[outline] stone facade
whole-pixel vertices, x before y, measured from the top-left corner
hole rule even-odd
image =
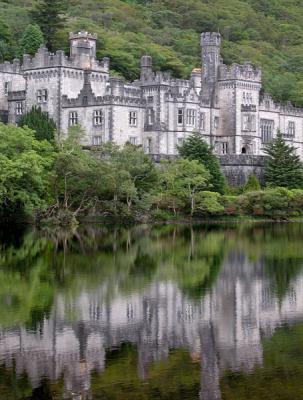
[[[41,47],[35,56],[24,55],[22,64],[18,60],[0,65],[0,116],[3,122],[16,123],[21,115],[35,105],[39,106],[53,118],[57,125],[59,137],[66,137],[70,125],[81,125],[86,133],[83,144],[93,146],[109,140],[121,145],[128,141],[134,144],[141,145],[148,154],[171,156],[177,155],[177,146],[194,131],[199,132],[204,139],[213,146],[218,155],[262,155],[262,149],[280,130],[287,141],[295,146],[299,155],[303,160],[303,109],[276,104],[269,95],[261,95],[261,86],[262,74],[260,68],[255,68],[248,62],[241,65],[235,64],[228,66],[224,64],[220,54],[221,38],[219,33],[202,33],[201,38],[201,54],[202,68],[193,69],[190,80],[176,79],[168,72],[154,72],[152,58],[148,56],[142,56],[140,78],[129,84],[122,79],[110,76],[108,57],[99,62],[96,58],[96,36],[85,32],[70,35],[70,57],[66,56],[63,51],[58,51],[54,54],[48,52],[47,48]]]

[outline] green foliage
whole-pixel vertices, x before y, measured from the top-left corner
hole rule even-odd
[[[224,211],[224,207],[222,204],[222,197],[219,193],[206,191],[202,191],[197,194],[196,199],[196,203],[197,205],[196,210],[196,215],[209,216],[222,214]]]
[[[269,398],[272,400],[278,400],[287,399],[300,400],[303,395],[303,390],[299,384],[303,377],[302,363],[303,327],[302,323],[298,323],[293,326],[288,325],[278,328],[272,337],[264,337],[262,341],[263,357],[263,361],[262,366],[255,368],[249,372],[234,372],[230,370],[225,372],[220,382],[221,389],[226,400],[265,400]]]
[[[250,175],[245,185],[244,186],[243,190],[244,192],[255,191],[261,190],[260,182],[259,182],[258,178],[254,175]]]
[[[173,200],[173,208],[176,213],[176,204],[182,200],[184,201],[184,204],[189,206],[190,210],[190,215],[193,216],[196,206],[196,194],[209,186],[210,175],[203,165],[196,160],[181,159],[174,162],[163,163],[164,171],[161,176],[161,180],[164,192],[164,196],[167,196]]]
[[[37,140],[47,140],[51,142],[54,140],[56,128],[56,124],[47,114],[42,111],[40,107],[33,107],[30,111],[22,115],[18,123],[19,127],[27,126],[35,132],[35,136]]]
[[[193,133],[190,137],[186,139],[183,143],[178,149],[179,153],[182,157],[187,158],[191,160],[196,160],[200,162],[209,172],[211,176],[210,181],[210,190],[223,194],[225,187],[225,180],[220,167],[219,161],[216,155],[212,151],[211,147],[204,141],[199,133]]]
[[[7,217],[19,212],[31,212],[37,208],[46,207],[49,200],[49,184],[48,180],[50,171],[53,165],[55,153],[51,144],[45,141],[36,141],[33,131],[26,127],[20,128],[11,125],[7,125],[0,124],[0,216]]]
[[[22,37],[21,42],[21,53],[24,54],[28,54],[32,55],[36,54],[37,51],[44,41],[43,35],[38,25],[34,25],[30,24],[26,28]]]
[[[292,208],[290,203],[292,196],[292,192],[284,188],[276,188],[274,189],[269,189],[262,191],[248,192],[238,198],[238,203],[241,209],[245,214],[262,217],[281,218],[286,218],[292,214]]]
[[[52,193],[57,202],[50,206],[48,212],[42,218],[53,218],[65,221],[69,218],[72,222],[79,213],[85,213],[90,212],[95,214],[119,216],[121,218],[132,218],[136,212],[146,212],[152,204],[150,198],[152,191],[156,190],[158,182],[158,172],[149,157],[145,155],[141,149],[127,144],[122,149],[112,143],[108,143],[99,148],[96,153],[83,150],[79,144],[83,133],[81,127],[70,128],[68,140],[62,141],[55,162],[52,183]]]
[[[12,58],[13,58],[14,54],[14,42],[13,40],[11,31],[9,26],[1,19],[0,20],[0,58],[1,62],[3,62]]]
[[[276,138],[269,144],[265,147],[264,151],[268,156],[267,165],[266,163],[265,174],[266,184],[269,186],[278,186],[291,189],[298,188],[303,188],[303,168],[299,157],[296,153],[296,150],[293,146],[287,145],[280,132],[279,132]]]
[[[39,0],[39,1],[35,8],[31,10],[32,20],[40,27],[46,41],[46,44],[49,50],[54,50],[55,42],[57,35],[58,31],[63,28],[65,23],[66,19],[63,14],[66,10],[66,2],[61,0]]]

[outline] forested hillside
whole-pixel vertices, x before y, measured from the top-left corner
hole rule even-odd
[[[283,101],[291,101],[297,105],[303,106],[303,0],[86,0],[64,0],[66,4],[66,22],[57,35],[55,47],[68,49],[68,32],[84,29],[99,34],[98,57],[110,56],[112,70],[128,79],[138,78],[140,56],[147,53],[153,55],[155,66],[159,69],[170,69],[177,77],[187,77],[193,68],[200,65],[199,35],[203,31],[220,31],[223,36],[223,56],[226,63],[239,62],[250,60],[255,64],[262,66],[264,73],[264,87],[277,99]],[[26,27],[31,21],[29,10],[36,4],[31,0],[0,0],[0,50],[2,58],[12,58],[16,55],[20,55],[20,41]]]

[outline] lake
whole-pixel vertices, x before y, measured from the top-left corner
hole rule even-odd
[[[0,400],[90,399],[123,400],[277,400],[303,400],[303,224],[286,224],[224,225],[202,226],[140,226],[129,229],[99,226],[82,226],[74,231],[35,231],[13,226],[0,230]]]

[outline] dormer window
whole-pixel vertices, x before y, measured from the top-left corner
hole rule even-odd
[[[37,92],[37,102],[41,104],[42,103],[46,103],[48,100],[48,90],[46,89],[39,89]]]

